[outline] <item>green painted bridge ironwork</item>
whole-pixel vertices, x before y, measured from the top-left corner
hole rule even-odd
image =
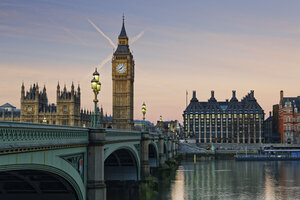
[[[150,175],[150,167],[159,167],[168,159],[176,154],[178,146],[176,138],[172,135],[164,135],[156,133],[110,129],[101,129],[39,124],[17,122],[1,121],[0,124],[0,199],[20,199],[26,197],[34,200],[42,197],[47,200],[49,199],[64,200],[72,199],[85,200],[106,199],[106,188],[105,181],[112,180],[139,180]]]

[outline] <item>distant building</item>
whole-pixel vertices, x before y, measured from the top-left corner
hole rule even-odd
[[[0,120],[15,121],[20,121],[20,109],[16,109],[16,107],[8,103],[1,105],[0,108]]]
[[[197,142],[202,143],[263,143],[263,131],[264,111],[257,102],[254,96],[254,91],[249,92],[240,102],[236,97],[236,91],[232,91],[232,97],[229,102],[228,100],[220,102],[217,101],[214,96],[214,91],[211,91],[211,98],[206,102],[199,102],[196,96],[196,92],[193,90],[193,97],[190,101],[190,103],[184,111],[183,115],[184,123],[184,129],[185,137],[190,138],[195,138]]]
[[[162,130],[163,133],[177,133],[175,134],[180,135],[182,130],[181,128],[182,128],[178,120],[173,120],[169,121],[157,121],[157,123],[155,127],[160,130]]]
[[[264,130],[264,135],[265,143],[281,143],[280,134],[278,128],[278,103],[277,105],[273,105],[273,116],[271,111],[270,113],[269,116],[264,122],[264,126],[263,124]]]
[[[34,84],[25,94],[25,87],[22,83],[21,92],[21,109],[17,109],[9,103],[0,106],[0,120],[17,121],[29,122],[34,123],[42,123],[62,125],[77,126],[89,127],[91,124],[92,112],[87,110],[80,109],[80,88],[79,85],[76,91],[75,91],[73,83],[71,86],[71,91],[67,91],[66,86],[61,91],[58,83],[57,87],[56,104],[48,104],[48,100],[45,85],[42,91],[39,90],[38,84]],[[112,127],[112,117],[103,114],[103,109],[98,109],[100,116],[100,121],[101,127]]]
[[[281,143],[281,138],[279,130],[279,104],[275,104],[277,105],[273,105],[273,109],[272,124],[272,143]]]
[[[138,120],[134,120],[134,130],[136,130],[141,131],[144,123],[145,123],[145,127],[147,131],[155,131],[155,129],[154,124],[149,121]]]
[[[270,112],[269,115],[269,117],[265,120],[264,121],[263,127],[264,131],[264,143],[272,143],[273,139],[272,141],[273,137],[272,139],[273,133],[272,125],[273,119],[272,112]]]
[[[296,97],[284,97],[283,91],[280,91],[279,113],[279,130],[281,137],[281,139],[282,143],[295,144],[299,144],[300,142],[300,96]]]

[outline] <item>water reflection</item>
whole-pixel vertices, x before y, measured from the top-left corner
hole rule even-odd
[[[184,198],[184,185],[185,187],[184,178],[184,167],[182,166],[180,166],[177,171],[175,179],[174,184],[172,184],[172,189],[171,197],[172,195],[172,200],[183,200]]]
[[[300,161],[268,162],[236,162],[232,160],[216,160],[214,161],[200,161],[195,165],[191,162],[182,162],[180,167],[177,171],[175,180],[171,183],[171,195],[162,199],[179,200],[214,199],[220,199],[225,200],[230,199],[264,199],[268,200],[279,199],[300,199]]]

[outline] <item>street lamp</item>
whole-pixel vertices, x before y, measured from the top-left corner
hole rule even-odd
[[[160,116],[160,130],[162,134],[163,121],[162,116]]]
[[[42,121],[44,124],[47,124],[47,120],[45,116],[44,117]]]
[[[95,127],[100,127],[100,119],[99,114],[97,109],[97,105],[98,101],[97,96],[99,93],[101,89],[101,83],[99,81],[100,74],[97,72],[97,68],[96,68],[94,73],[93,74],[93,79],[91,81],[91,87],[94,93],[94,101],[93,99],[94,105],[94,113],[92,115],[92,127],[97,128]]]
[[[146,110],[146,106],[144,102],[142,106],[143,120],[142,131],[145,131],[145,118]]]

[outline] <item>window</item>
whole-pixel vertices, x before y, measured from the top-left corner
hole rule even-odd
[[[63,107],[63,112],[68,112],[68,108],[65,104]]]
[[[299,118],[298,116],[297,121],[300,122],[300,117]]]
[[[290,131],[291,129],[290,124],[287,124],[287,131]]]
[[[290,117],[288,115],[286,118],[286,122],[290,122]]]

